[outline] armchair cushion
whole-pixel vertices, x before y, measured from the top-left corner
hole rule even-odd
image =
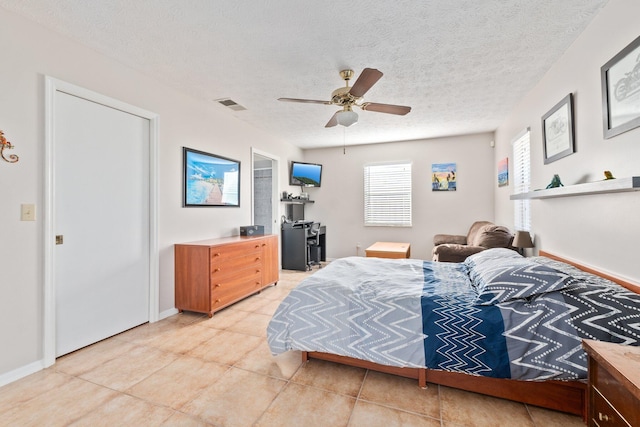
[[[440,234],[434,236],[434,247],[432,253],[432,257],[433,261],[447,262],[462,262],[469,256],[490,248],[494,248],[498,247],[507,248],[511,246],[513,236],[507,227],[499,226],[487,221],[476,221],[470,228],[467,236]]]
[[[485,250],[486,247],[457,244],[442,244],[433,248],[433,261],[448,262],[463,262],[468,257]]]
[[[433,242],[435,246],[446,244],[451,244],[466,245],[467,241],[467,236],[460,235],[438,234],[434,236]]]
[[[479,246],[487,248],[507,247],[511,244],[513,237],[510,231],[505,227],[491,224],[482,226],[477,232],[473,241],[471,244],[474,246]]]

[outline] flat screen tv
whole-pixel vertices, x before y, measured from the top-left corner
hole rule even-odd
[[[291,161],[290,178],[289,184],[304,187],[321,187],[322,165],[318,164]]]

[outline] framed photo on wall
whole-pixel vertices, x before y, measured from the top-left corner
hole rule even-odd
[[[498,187],[501,187],[508,186],[509,182],[508,165],[508,157],[504,158],[498,162]]]
[[[432,191],[456,191],[457,187],[456,174],[456,163],[439,163],[437,164],[432,164]]]
[[[601,68],[602,101],[604,138],[607,139],[640,126],[640,37],[638,37],[605,64]]]
[[[209,207],[213,206],[228,207],[240,207],[240,162],[229,158],[183,147],[183,170],[184,174],[183,207]]]
[[[542,117],[543,142],[544,148],[544,164],[547,164],[574,153],[575,149],[574,139],[573,100],[572,94],[570,93],[553,107],[549,112]]]

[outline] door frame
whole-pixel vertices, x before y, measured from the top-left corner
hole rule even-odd
[[[55,149],[55,98],[58,91],[144,118],[149,120],[149,266],[149,323],[157,322],[159,315],[159,284],[158,269],[159,263],[157,222],[158,130],[159,115],[154,113],[92,91],[45,75],[45,138],[44,142],[43,235],[43,342],[43,363],[45,368],[55,364],[56,335],[55,288],[54,272],[55,226],[54,210],[55,192],[55,165],[54,161]]]

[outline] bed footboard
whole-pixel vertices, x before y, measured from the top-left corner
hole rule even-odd
[[[318,359],[400,376],[418,380],[418,385],[423,388],[427,387],[427,382],[506,399],[581,416],[586,421],[587,407],[587,383],[579,381],[526,381],[485,377],[460,373],[420,368],[403,368],[388,366],[353,358],[318,352],[302,352],[302,359],[305,363],[310,359]]]

